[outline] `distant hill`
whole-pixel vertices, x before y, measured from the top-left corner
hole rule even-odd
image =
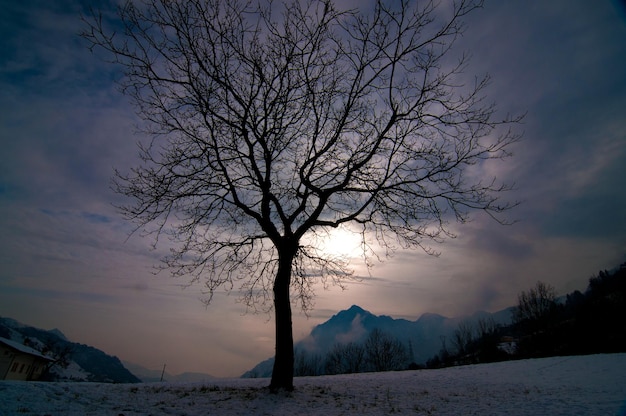
[[[158,370],[148,369],[140,365],[131,362],[123,361],[124,366],[128,369],[143,382],[160,382],[161,380],[162,369]],[[176,375],[172,375],[166,371],[163,375],[163,381],[172,382],[203,382],[215,379],[215,377],[209,374],[193,372],[187,372]]]
[[[475,323],[482,319],[492,319],[496,324],[505,325],[510,324],[512,316],[512,307],[495,313],[490,313],[481,311],[465,317],[450,318],[431,313],[425,313],[416,320],[396,319],[385,315],[377,316],[354,304],[349,309],[341,311],[325,322],[313,328],[309,336],[295,344],[295,349],[311,354],[325,355],[335,344],[345,344],[349,342],[362,343],[373,330],[379,329],[399,340],[408,349],[413,361],[418,364],[424,364],[441,350],[445,341],[450,348],[452,337],[459,324],[465,321]],[[273,358],[268,358],[246,373],[241,377],[271,377]]]
[[[117,357],[111,356],[96,348],[87,345],[71,342],[59,329],[45,330],[25,325],[11,318],[0,317],[0,336],[31,347],[54,359],[55,363],[45,375],[45,379],[49,381],[78,381],[124,383],[136,383],[142,381],[126,369]]]

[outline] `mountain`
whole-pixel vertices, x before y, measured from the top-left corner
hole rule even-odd
[[[424,364],[439,352],[446,342],[446,347],[451,348],[453,334],[461,322],[467,322],[474,324],[482,319],[493,320],[494,323],[503,325],[511,322],[511,308],[494,313],[479,311],[470,316],[453,318],[431,313],[425,313],[416,320],[397,319],[384,315],[378,316],[354,304],[349,309],[338,312],[327,321],[313,328],[310,335],[295,344],[296,351],[303,351],[309,354],[317,354],[323,356],[336,344],[346,344],[350,342],[362,343],[374,329],[378,329],[397,339],[407,348],[412,360],[418,364]],[[241,377],[271,377],[273,358],[268,358],[246,373]]]
[[[215,379],[215,377],[205,373],[189,372],[182,373],[177,375],[173,375],[167,372],[164,373],[162,378],[161,378],[163,370],[158,370],[148,369],[140,365],[131,362],[123,361],[124,366],[128,369],[143,382],[158,382],[162,381],[173,382],[204,382]]]
[[[11,318],[0,317],[0,336],[31,347],[45,355],[55,359],[55,363],[51,366],[44,379],[51,381],[78,381],[124,383],[136,383],[141,381],[126,368],[117,357],[111,356],[94,347],[69,341],[59,329],[45,330],[25,325]]]
[[[395,319],[386,315],[377,316],[358,306],[354,305],[347,310],[342,311],[332,317],[327,321],[315,327],[309,336],[297,344],[295,348],[302,348],[309,352],[325,353],[337,343],[344,344],[351,342],[363,342],[372,330],[379,329],[399,340],[408,348],[410,344],[413,351],[409,351],[416,363],[423,364],[441,350],[443,341],[447,339],[448,347],[453,334],[461,322],[467,321],[473,324],[482,319],[493,319],[496,324],[506,324],[511,322],[511,311],[507,309],[493,314],[481,311],[467,317],[448,318],[438,314],[426,313],[414,321],[403,319]]]

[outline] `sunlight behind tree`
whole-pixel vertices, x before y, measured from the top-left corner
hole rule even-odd
[[[307,237],[311,240],[311,244],[313,244],[330,257],[340,257],[350,261],[359,259],[363,259],[364,251],[362,236],[361,234],[344,225],[334,228],[330,228],[315,236],[307,235],[304,239],[306,244]]]
[[[498,178],[467,173],[489,160],[510,157],[510,146],[520,137],[508,128],[520,118],[500,115],[483,96],[490,77],[479,77],[465,85],[466,55],[450,61],[451,47],[464,30],[463,17],[483,4],[477,0],[449,2],[374,1],[362,10],[342,10],[331,0],[292,1],[281,4],[262,1],[180,0],[147,0],[127,3],[118,10],[119,20],[113,22],[94,12],[83,35],[94,47],[104,48],[125,71],[121,89],[132,99],[151,139],[141,146],[141,164],[127,172],[117,172],[114,189],[133,201],[120,209],[148,235],[171,238],[174,247],[163,263],[176,275],[204,283],[209,295],[219,288],[239,288],[248,307],[271,304],[276,322],[276,354],[270,389],[292,389],[294,362],[291,301],[310,307],[316,280],[340,284],[353,275],[343,251],[353,244],[340,228],[353,224],[388,253],[400,249],[429,249],[429,243],[451,236],[450,223],[467,221],[470,211],[482,210],[502,222],[500,214],[515,204],[501,199],[502,193],[512,189]]]

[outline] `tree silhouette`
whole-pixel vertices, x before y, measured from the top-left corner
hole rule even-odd
[[[449,221],[465,221],[471,210],[482,210],[494,216],[511,206],[498,198],[509,187],[468,168],[508,156],[510,144],[519,138],[506,125],[519,119],[496,119],[496,108],[483,97],[488,76],[465,86],[462,75],[467,62],[464,56],[455,61],[447,58],[463,28],[462,18],[481,5],[479,1],[460,0],[437,7],[437,2],[373,1],[360,10],[340,10],[329,0],[288,2],[199,0],[146,0],[123,4],[116,17],[94,11],[82,36],[90,42],[90,48],[102,47],[123,70],[122,89],[136,107],[152,140],[141,147],[141,163],[128,173],[116,172],[115,190],[134,201],[121,209],[145,233],[172,238],[174,248],[163,264],[175,274],[206,283],[208,299],[220,287],[238,291],[250,308],[272,305],[276,327],[276,355],[270,390],[293,389],[292,298],[306,310],[311,304],[314,281],[339,283],[352,274],[345,259],[320,250],[315,244],[333,228],[350,223],[361,236],[364,257],[370,258],[375,244],[390,252],[398,248],[421,248],[431,253],[428,242],[450,236]]]
[[[545,330],[555,316],[557,305],[555,288],[548,284],[538,281],[535,286],[527,291],[523,291],[518,294],[518,304],[514,312],[514,320],[519,324],[526,325],[534,331],[541,330]]]
[[[472,322],[468,320],[463,320],[465,321],[460,322],[457,328],[454,332],[452,341],[456,349],[456,354],[461,357],[469,352],[469,349],[472,343],[475,339],[475,330],[474,326]]]
[[[346,344],[335,344],[331,350],[326,354],[326,364],[325,366],[327,374],[338,374],[357,373],[363,371],[366,357],[366,351],[364,346],[355,342],[350,342]]]
[[[369,364],[371,370],[376,372],[396,370],[406,368],[407,364],[408,356],[406,349],[401,342],[382,330],[375,328],[370,333],[365,341],[364,348],[366,362]]]

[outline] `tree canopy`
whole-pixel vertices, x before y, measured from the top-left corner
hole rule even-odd
[[[291,288],[304,309],[310,307],[312,283],[318,278],[339,282],[351,273],[344,259],[322,251],[313,242],[331,229],[349,223],[362,237],[364,256],[369,259],[373,242],[390,251],[400,248],[429,248],[428,242],[450,235],[450,222],[467,220],[470,211],[482,210],[495,217],[512,205],[499,199],[502,192],[511,188],[492,177],[484,177],[479,168],[488,160],[505,158],[518,136],[507,127],[520,118],[497,118],[496,108],[483,97],[489,76],[468,80],[463,76],[468,61],[464,55],[451,59],[452,46],[464,29],[462,19],[482,2],[469,0],[449,2],[371,1],[354,10],[341,10],[330,0],[285,2],[200,0],[145,0],[122,5],[115,19],[96,13],[86,20],[88,27],[83,36],[95,47],[102,47],[123,70],[122,89],[132,100],[152,140],[141,147],[142,162],[128,173],[118,172],[115,189],[133,200],[121,209],[146,232],[171,238],[176,244],[163,263],[176,274],[205,282],[209,295],[220,286],[241,291],[248,306],[272,304],[277,321],[277,367],[293,361],[293,350],[284,361],[278,359],[290,346],[278,341],[280,329],[288,325],[291,338]],[[272,384],[290,388],[288,380]]]

